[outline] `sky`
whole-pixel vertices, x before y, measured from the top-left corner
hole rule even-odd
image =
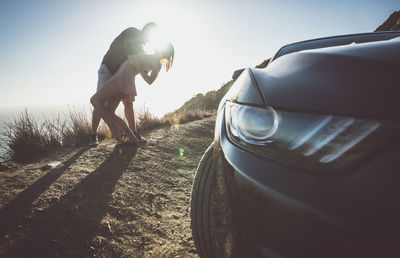
[[[53,110],[64,107],[79,106],[90,107],[89,99],[95,93],[97,81],[97,71],[104,55],[113,39],[123,30],[128,27],[142,28],[147,22],[154,21],[165,34],[167,38],[175,47],[175,60],[172,69],[166,73],[162,72],[150,87],[137,75],[136,82],[138,95],[134,107],[140,110],[144,105],[155,115],[160,116],[177,108],[196,94],[218,89],[224,83],[230,80],[234,70],[241,68],[254,66],[273,55],[282,45],[308,39],[343,34],[347,34],[373,31],[387,19],[391,13],[400,9],[399,0],[378,0],[278,1],[234,0],[226,1],[196,0],[171,0],[89,1],[81,0],[57,1],[41,0],[35,1],[1,0],[0,5],[0,88],[1,94],[0,111],[6,111],[18,108],[39,108]]]

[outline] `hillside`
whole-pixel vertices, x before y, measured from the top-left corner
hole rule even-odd
[[[400,11],[394,11],[390,16],[383,24],[378,27],[375,31],[389,31],[400,30]]]
[[[173,112],[167,115],[175,114],[178,114],[182,112],[189,112],[198,110],[207,111],[215,111],[218,107],[219,103],[222,98],[230,88],[234,82],[234,80],[230,80],[222,85],[221,88],[216,91],[210,91],[205,94],[200,93],[193,97],[189,100],[185,102],[182,106]]]
[[[0,257],[86,257],[193,257],[197,256],[191,234],[189,212],[191,187],[195,169],[204,151],[212,141],[215,117],[207,118],[178,126],[166,127],[148,132],[144,135],[148,140],[147,144],[137,147],[130,145],[116,147],[113,140],[103,141],[98,147],[90,149],[86,147],[62,150],[32,164],[22,165],[0,173]],[[45,165],[53,162],[62,162],[64,166],[48,170]]]

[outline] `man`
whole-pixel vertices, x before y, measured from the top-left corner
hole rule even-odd
[[[141,30],[131,27],[126,29],[117,36],[113,41],[103,59],[99,70],[98,71],[98,77],[97,92],[101,89],[105,82],[109,80],[118,69],[123,62],[128,59],[128,55],[137,54],[143,51],[143,46],[149,39],[150,32],[158,26],[155,23],[151,22],[145,25]],[[136,137],[141,142],[146,140],[137,132],[132,102],[126,100],[122,100],[124,107],[125,117],[127,120],[130,128],[134,133]],[[101,118],[99,114],[94,109],[92,116],[92,127],[89,142],[89,146],[97,146],[98,144],[97,131]],[[117,108],[121,100],[122,99],[113,99],[107,100],[106,106],[113,111]]]

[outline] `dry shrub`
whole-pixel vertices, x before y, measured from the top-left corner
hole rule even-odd
[[[17,118],[5,125],[5,131],[0,143],[0,147],[5,148],[7,151],[2,159],[10,158],[15,161],[22,162],[29,161],[58,147],[72,147],[87,145],[91,129],[91,122],[86,111],[71,108],[67,114],[61,115],[53,119],[43,118],[43,122],[39,122],[32,117],[26,110]],[[141,132],[159,128],[166,125],[173,124],[181,124],[213,115],[216,111],[192,110],[187,112],[181,111],[167,114],[161,119],[153,115],[145,105],[136,114],[138,128]],[[98,134],[99,140],[111,137],[111,132],[103,122],[98,129]]]
[[[162,120],[150,113],[150,112],[146,106],[143,106],[141,110],[139,110],[136,114],[137,119],[136,119],[138,130],[143,131],[145,131],[154,129],[159,128],[167,124],[166,122]]]
[[[46,130],[46,122],[40,125],[25,109],[25,112],[11,122],[5,124],[5,136],[8,148],[8,154],[13,160],[21,162],[22,161],[27,161],[51,150],[62,145],[57,139],[58,138],[54,129]]]
[[[112,138],[112,134],[110,130],[107,125],[103,122],[101,122],[98,128],[97,133],[99,141],[101,141],[105,139],[109,139]]]
[[[187,111],[189,112],[183,111],[177,111],[164,115],[161,119],[155,116],[150,112],[146,106],[143,106],[141,110],[136,113],[137,120],[136,118],[138,130],[142,132],[150,130],[159,128],[163,126],[168,125],[180,124],[189,122],[211,116],[215,114],[215,111],[195,110]]]
[[[192,111],[182,111],[170,113],[166,114],[162,119],[164,122],[168,122],[170,124],[180,124],[190,122],[196,120],[197,120],[214,115],[216,111],[194,110],[190,110]]]
[[[58,147],[69,147],[82,146],[88,143],[91,127],[91,123],[86,113],[75,109],[70,109],[68,114],[52,119],[44,118],[41,124],[29,114],[27,110],[11,122],[5,124],[5,131],[2,140],[3,147],[6,146],[6,152],[3,159],[10,158],[16,161],[21,162],[29,161]],[[100,125],[98,132],[99,138],[103,139],[109,136],[110,132],[106,126]]]
[[[64,124],[64,129],[60,131],[62,135],[62,146],[68,146],[73,147],[87,145],[88,141],[91,131],[91,121],[87,114],[84,110],[79,110],[72,108],[74,109],[70,109]],[[108,127],[103,123],[101,123],[97,131],[97,133],[99,140],[103,140],[107,138],[111,138],[111,133]]]
[[[4,139],[3,135],[0,135],[0,172],[1,170],[1,162],[6,161],[8,158],[7,152],[8,148],[7,147],[6,148],[7,144],[4,140]]]
[[[68,117],[66,123],[65,129],[61,131],[62,136],[63,140],[62,142],[64,146],[81,146],[87,144],[89,137],[91,129],[91,124],[88,119],[86,114],[84,112],[80,112],[74,109],[69,111]]]

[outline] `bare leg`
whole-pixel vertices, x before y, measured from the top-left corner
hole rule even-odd
[[[102,89],[92,96],[91,101],[94,108],[109,127],[113,135],[117,140],[121,141],[121,133],[118,127],[120,127],[125,131],[127,127],[124,121],[113,113],[108,109],[104,106],[104,101],[108,99],[112,99],[119,96],[120,94],[119,90],[112,84],[110,83],[105,85]],[[138,141],[132,132],[128,132],[128,136],[132,142],[137,143]]]
[[[129,128],[126,124],[124,120],[119,117],[115,115],[115,121],[119,124],[121,128],[125,133],[126,137],[127,135],[132,141],[132,136],[134,131]],[[115,111],[119,104],[121,100],[121,99],[119,96],[112,99],[109,99],[106,104],[106,106],[111,112],[115,114]],[[129,103],[133,104],[130,102],[129,102]],[[133,141],[135,141],[134,139]],[[133,110],[132,111],[133,113]],[[129,123],[129,120],[128,121]],[[135,138],[136,140],[136,137]]]
[[[107,109],[108,109],[113,113],[115,113],[115,111],[117,108],[121,100],[120,96],[118,96],[107,100],[105,105]]]
[[[134,113],[133,107],[133,103],[126,99],[122,99],[123,105],[124,103],[125,118],[127,119],[129,126],[129,127],[134,133],[136,130],[136,125]]]
[[[113,118],[115,122],[116,122],[120,129],[122,129],[122,130],[129,139],[129,143],[137,143],[139,142],[135,135],[134,134],[130,129],[123,119],[118,116],[114,113],[112,113]]]
[[[92,122],[91,133],[92,135],[96,135],[97,133],[98,127],[100,123],[101,119],[101,117],[99,113],[95,108],[92,113]],[[119,97],[111,100],[107,100],[102,103],[112,112],[115,113],[115,111],[119,104],[120,100],[120,98]]]
[[[123,119],[119,117],[114,114],[114,116],[113,116],[115,120],[123,131],[124,131],[126,136],[129,138],[130,142],[137,143],[138,141],[136,137],[127,125]]]
[[[92,113],[92,121],[91,134],[93,135],[97,134],[97,130],[100,122],[101,121],[101,117],[95,108]]]

